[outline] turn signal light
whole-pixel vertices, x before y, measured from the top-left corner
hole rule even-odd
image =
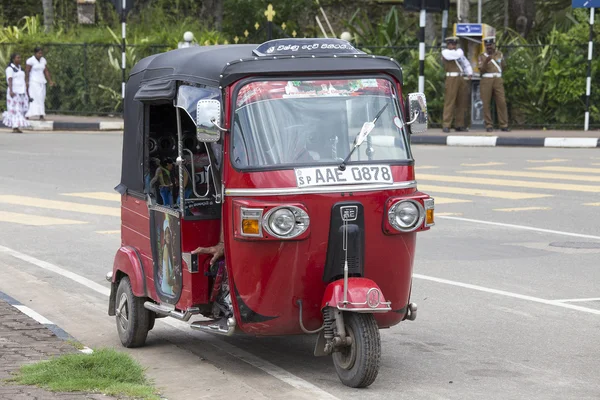
[[[425,199],[424,202],[424,206],[426,213],[425,227],[429,227],[435,225],[434,215],[434,211],[435,207],[434,204],[434,200],[435,199],[431,198],[429,199]]]
[[[261,223],[263,213],[263,209],[259,209],[245,208],[241,207],[241,234],[244,236],[254,236],[256,237],[261,236],[262,232],[261,227]]]

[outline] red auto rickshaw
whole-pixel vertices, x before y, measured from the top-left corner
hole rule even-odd
[[[434,199],[417,190],[409,136],[427,129],[426,101],[423,93],[403,94],[402,69],[394,59],[364,54],[345,41],[334,39],[280,39],[257,45],[206,46],[175,50],[143,59],[132,69],[126,88],[121,184],[115,188],[122,196],[121,245],[107,279],[112,283],[108,314],[116,317],[118,334],[124,347],[142,346],[157,317],[170,317],[191,322],[191,328],[228,336],[238,332],[257,336],[318,334],[314,355],[331,355],[341,382],[352,387],[365,387],[373,383],[378,373],[381,350],[379,330],[416,318],[417,306],[410,301],[413,261],[417,232],[428,230],[434,223]],[[211,255],[193,251],[221,243],[225,256],[211,263]]]

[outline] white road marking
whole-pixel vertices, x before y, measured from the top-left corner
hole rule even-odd
[[[517,229],[533,231],[544,233],[547,233],[565,236],[576,237],[596,240],[600,240],[600,236],[582,234],[553,230],[539,228],[519,225],[509,224],[503,223],[472,219],[456,217],[445,216],[441,216],[438,218],[467,222],[476,223],[495,226]]]
[[[66,196],[77,197],[89,199],[102,200],[118,202],[121,202],[122,198],[121,194],[116,193],[106,192],[84,192],[80,193],[64,193],[60,195]]]
[[[486,163],[479,163],[471,164],[465,163],[459,164],[462,166],[472,167],[489,166],[494,166],[505,165],[505,163],[499,162],[490,162]]]
[[[470,200],[457,199],[449,198],[439,197],[435,196],[435,203],[436,205],[443,204],[447,204],[460,203],[473,202]]]
[[[340,400],[340,399],[310,383],[275,365],[221,340],[217,347],[237,358],[257,368],[279,380],[295,388],[312,394],[314,399],[333,400]],[[0,251],[44,269],[51,271],[62,276],[70,279],[90,289],[105,296],[111,295],[109,289],[90,280],[60,267],[0,245]],[[183,328],[179,324],[184,324],[186,333],[191,330],[189,325],[175,320],[164,319],[164,321],[158,320],[179,329]]]
[[[93,349],[90,348],[86,346],[83,347],[83,348],[79,350],[81,353],[88,354],[92,354],[94,352]]]
[[[104,231],[95,231],[95,233],[111,235],[109,234],[120,234],[121,232],[121,230],[106,230]]]
[[[495,170],[470,170],[466,171],[458,171],[459,173],[481,175],[485,175],[509,177],[519,177],[534,178],[554,180],[566,180],[590,182],[600,182],[600,176],[588,175],[563,174],[557,173],[536,172],[526,171],[517,171]]]
[[[434,169],[440,168],[437,166],[418,166],[414,168],[416,169],[414,170]]]
[[[589,206],[596,206],[596,207],[600,206],[600,202],[596,202],[598,203],[585,203],[582,205]]]
[[[41,315],[30,308],[26,306],[22,305],[12,305],[24,314],[35,320],[41,324],[48,325],[54,325],[52,322]]]
[[[482,136],[457,136],[449,135],[447,138],[447,146],[496,146],[497,136],[484,137]]]
[[[546,194],[540,194],[521,192],[504,191],[476,188],[469,188],[433,185],[425,184],[419,184],[419,189],[426,192],[430,192],[435,199],[437,193],[454,194],[485,197],[515,200],[531,199],[535,198],[552,197],[552,195]]]
[[[563,172],[586,173],[600,174],[600,168],[593,168],[571,167],[556,167],[549,166],[545,167],[531,167],[526,169],[532,170],[545,171]]]
[[[36,226],[66,225],[83,224],[87,224],[87,222],[74,220],[50,217],[28,214],[16,213],[5,211],[0,211],[0,222],[5,222],[23,225]]]
[[[436,213],[435,216],[460,216],[464,214],[462,213],[457,213],[447,212],[444,212],[440,213]]]
[[[527,162],[532,163],[551,163],[564,162],[571,161],[567,159],[563,159],[553,158],[554,159],[544,160],[527,160]]]
[[[531,211],[546,210],[551,210],[551,207],[522,207],[520,208],[506,208],[494,209],[494,211],[507,212]]]
[[[110,293],[110,289],[91,280],[74,273],[50,263],[16,251],[4,246],[0,246],[0,252],[8,254],[16,258],[24,261],[41,268],[55,273],[70,279],[87,287],[103,295],[108,296]]]
[[[488,293],[514,298],[527,301],[549,305],[597,315],[600,315],[600,310],[563,303],[553,300],[549,300],[531,296],[500,290],[485,287],[466,283],[418,274],[413,274],[413,278],[425,280],[440,283]]]
[[[425,174],[419,174],[416,178],[420,181],[433,181],[451,183],[457,183],[476,184],[496,186],[505,186],[532,189],[545,189],[567,191],[589,192],[594,193],[600,193],[600,186],[585,185],[565,183],[559,183],[532,181],[510,180],[488,178],[480,178],[469,176],[437,175]]]
[[[596,301],[600,301],[600,298],[580,298],[576,299],[568,299],[554,300],[557,302],[585,302]]]

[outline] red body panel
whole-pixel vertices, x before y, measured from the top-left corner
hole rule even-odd
[[[349,304],[343,306],[344,292],[344,280],[342,279],[332,282],[327,286],[321,304],[321,311],[326,307],[342,307],[350,311],[355,310],[368,309],[373,312],[377,312],[377,310],[387,310],[388,306],[384,304],[386,301],[378,285],[370,279],[364,278],[348,278],[347,300]],[[369,307],[367,295],[371,289],[376,289],[378,292],[376,299],[377,303],[377,307]]]

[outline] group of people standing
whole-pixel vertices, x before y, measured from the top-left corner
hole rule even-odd
[[[473,70],[469,61],[465,56],[463,50],[457,47],[458,37],[447,37],[446,42],[446,49],[442,50],[442,58],[446,74],[445,89],[445,97],[443,117],[443,131],[448,134],[454,118],[455,122],[455,131],[460,132],[468,131],[465,117],[469,104],[470,83],[473,76]],[[484,38],[485,52],[479,56],[478,65],[481,78],[480,87],[480,96],[483,104],[486,132],[493,132],[493,121],[491,109],[492,97],[495,101],[499,125],[502,131],[509,131],[508,122],[508,116],[502,74],[507,65],[502,53],[495,48],[495,37]]]
[[[32,117],[39,117],[43,121],[45,113],[46,84],[54,85],[41,48],[35,48],[34,53],[26,62],[25,69],[22,66],[22,58],[20,54],[14,52],[10,57],[10,62],[6,69],[7,89],[7,111],[3,113],[3,123],[5,127],[13,128],[13,132],[18,133],[22,133],[21,128],[29,126],[28,119]]]

